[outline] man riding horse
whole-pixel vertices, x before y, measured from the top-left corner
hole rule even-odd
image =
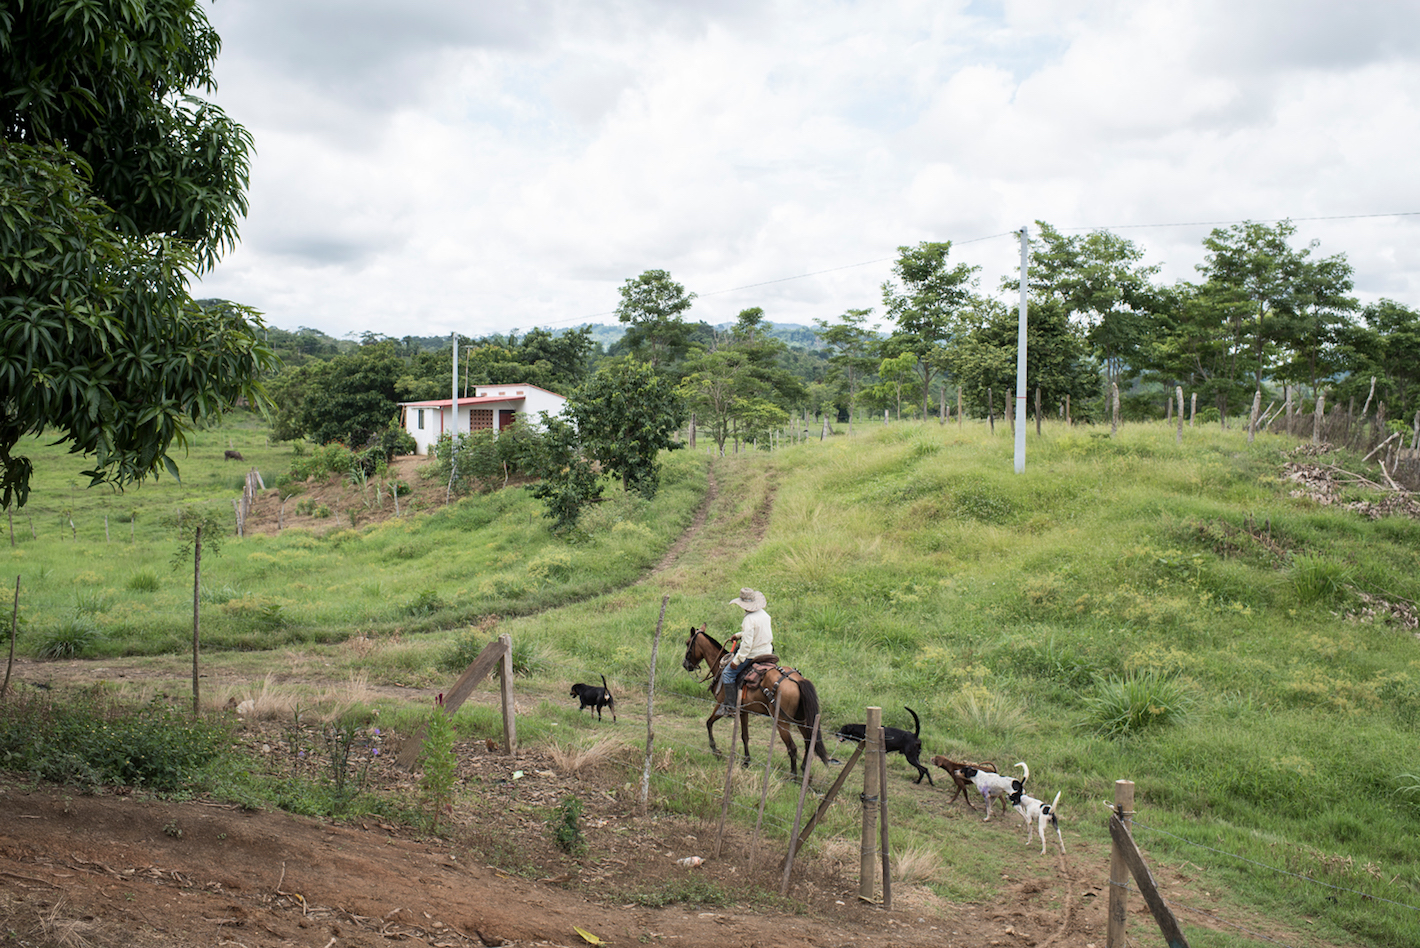
[[[721,713],[724,717],[733,714],[741,680],[756,659],[774,654],[771,619],[766,610],[767,600],[762,592],[746,587],[740,590],[740,596],[728,603],[740,607],[744,613],[740,634],[732,638],[730,644],[730,657],[722,673],[722,702]]]

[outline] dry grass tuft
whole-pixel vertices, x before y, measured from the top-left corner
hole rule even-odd
[[[943,867],[940,855],[934,850],[919,846],[893,852],[890,861],[893,881],[908,883],[931,883],[941,880]]]
[[[39,927],[46,941],[63,948],[89,948],[92,943],[88,937],[96,933],[96,926],[80,919],[64,917],[68,896],[61,896],[57,903],[46,913],[40,914],[38,918]]]
[[[954,695],[951,701],[951,708],[955,714],[970,726],[983,731],[993,732],[1007,735],[1034,730],[1035,725],[1020,702],[1003,693],[977,687],[966,687]]]
[[[550,754],[556,767],[561,771],[568,773],[576,773],[593,768],[614,759],[617,752],[626,746],[619,738],[607,736],[586,747],[563,746],[554,743],[551,747]]]
[[[304,720],[312,715],[319,720],[333,721],[338,720],[354,708],[374,703],[379,694],[369,685],[368,676],[363,672],[351,674],[345,682],[325,686],[312,695],[307,689],[277,684],[273,675],[268,674],[254,693],[243,689],[232,689],[225,699],[225,705],[235,709],[240,716],[248,720],[288,720],[300,715]]]

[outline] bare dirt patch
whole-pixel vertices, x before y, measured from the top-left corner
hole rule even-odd
[[[209,800],[165,801],[128,790],[92,795],[8,779],[0,782],[0,920],[28,944],[373,946],[398,941],[436,945],[584,945],[578,927],[611,945],[756,946],[1079,945],[1102,944],[1108,854],[1083,845],[1067,856],[1024,853],[1000,900],[990,905],[947,904],[922,886],[896,884],[892,911],[858,900],[856,866],[823,856],[800,863],[788,899],[778,898],[783,846],[761,840],[757,865],[749,867],[749,831],[731,825],[720,858],[711,858],[716,825],[654,811],[642,816],[623,760],[572,773],[559,771],[553,758],[532,750],[510,757],[480,741],[459,746],[460,802],[438,837],[377,816],[336,823]],[[274,721],[238,732],[255,768],[282,767],[284,733]],[[551,831],[561,801],[571,795],[581,801],[586,852],[571,856],[556,846]],[[371,789],[413,799],[417,778],[386,764],[370,772]],[[1015,824],[982,825],[992,845],[1022,845]],[[707,858],[694,869],[678,864],[687,855]]]

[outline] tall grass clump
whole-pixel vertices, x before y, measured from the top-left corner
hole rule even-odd
[[[1186,717],[1193,704],[1192,692],[1187,683],[1177,676],[1161,674],[1151,670],[1122,676],[1114,676],[1100,683],[1094,695],[1086,698],[1087,724],[1100,736],[1115,738],[1136,734],[1145,730],[1176,725]]]
[[[1339,563],[1321,556],[1298,555],[1293,557],[1291,571],[1291,580],[1299,599],[1305,604],[1334,604],[1342,600],[1347,594],[1347,588],[1355,581],[1355,571]]]
[[[76,614],[63,620],[43,638],[36,650],[37,657],[47,660],[66,660],[80,657],[93,648],[100,640],[102,636],[98,627],[88,615]]]
[[[156,573],[150,569],[142,569],[131,575],[126,584],[126,588],[131,592],[148,593],[158,592],[161,584]]]

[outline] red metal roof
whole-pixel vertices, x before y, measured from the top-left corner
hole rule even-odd
[[[461,406],[470,405],[515,402],[525,401],[525,395],[511,395],[509,396],[489,396],[460,398],[457,403]],[[452,404],[453,398],[445,399],[407,402],[400,402],[399,405],[407,407],[448,407]]]

